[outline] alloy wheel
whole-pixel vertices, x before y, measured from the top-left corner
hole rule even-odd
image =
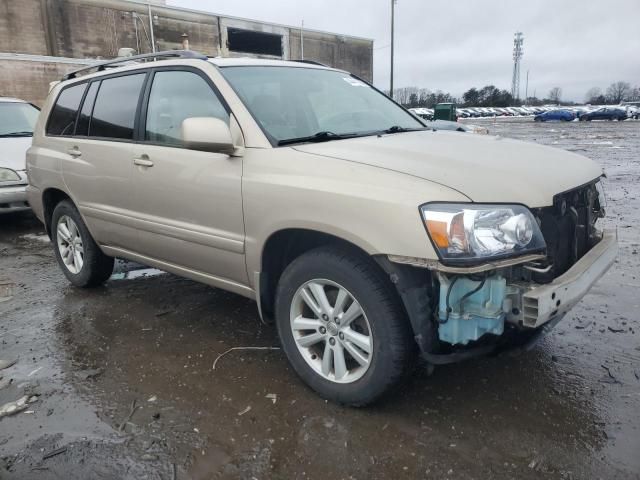
[[[59,218],[56,230],[57,246],[62,260],[66,268],[73,274],[78,274],[82,269],[84,262],[84,249],[81,235],[78,226],[72,218],[66,215],[64,215]]]
[[[369,322],[360,304],[348,290],[335,282],[324,279],[315,279],[306,282],[297,290],[293,298],[290,311],[290,325],[297,348],[309,366],[324,379],[338,383],[353,383],[364,375],[371,364],[373,353],[373,337]]]

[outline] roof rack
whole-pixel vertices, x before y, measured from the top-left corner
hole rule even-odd
[[[76,78],[77,74],[83,72],[93,69],[98,69],[95,71],[103,71],[106,67],[116,66],[117,64],[141,60],[161,58],[182,58],[208,60],[207,56],[198,52],[187,50],[170,50],[168,51],[154,52],[126,57],[122,57],[98,63],[70,72],[62,77],[62,81]]]
[[[297,60],[291,60],[291,61],[300,63],[304,63],[309,64],[321,66],[329,68],[332,68],[327,65],[313,60],[299,59],[295,59]]]

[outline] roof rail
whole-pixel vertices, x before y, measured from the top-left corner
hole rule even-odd
[[[301,59],[297,59],[295,60],[291,60],[291,61],[300,63],[304,63],[309,64],[321,66],[329,68],[333,68],[325,64],[312,60]]]
[[[83,72],[93,69],[98,69],[95,71],[102,71],[109,67],[122,63],[143,60],[161,58],[182,58],[208,60],[207,56],[198,52],[187,50],[171,50],[159,52],[148,53],[126,57],[122,57],[97,63],[71,72],[62,77],[62,81],[76,78],[77,74]]]

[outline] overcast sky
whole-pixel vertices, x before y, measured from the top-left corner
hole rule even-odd
[[[481,87],[487,84],[510,90],[512,70],[512,46],[514,32],[523,31],[525,38],[521,74],[521,96],[524,96],[526,73],[529,69],[529,95],[536,93],[538,97],[546,96],[552,87],[562,87],[564,99],[582,101],[589,87],[597,86],[605,90],[610,83],[621,80],[640,86],[640,0],[398,0],[396,7],[396,51],[395,86],[416,86],[443,90],[458,96],[472,86]],[[167,0],[173,5],[282,24],[297,25],[304,19],[305,27],[374,39],[374,83],[380,88],[389,88],[390,0],[215,0]]]

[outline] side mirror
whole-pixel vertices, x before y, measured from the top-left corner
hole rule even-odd
[[[225,122],[217,118],[211,117],[192,117],[184,120],[181,127],[183,144],[185,148],[210,152],[232,155],[235,149],[230,128]]]

